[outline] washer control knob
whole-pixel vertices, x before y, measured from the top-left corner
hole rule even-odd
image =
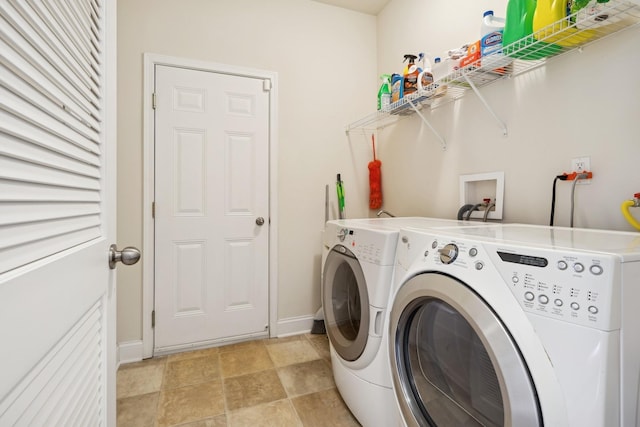
[[[344,241],[347,236],[349,232],[349,230],[345,228],[343,228],[338,231],[337,236],[341,242]]]
[[[445,264],[450,264],[454,262],[457,257],[459,252],[458,248],[455,244],[451,243],[446,245],[442,248],[437,251],[440,253],[440,260]]]

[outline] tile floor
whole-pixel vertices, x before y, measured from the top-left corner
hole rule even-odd
[[[225,427],[268,426],[289,427],[360,426],[339,396],[332,376],[327,335],[306,334],[280,339],[260,340],[154,358],[121,366],[117,375],[117,427]]]

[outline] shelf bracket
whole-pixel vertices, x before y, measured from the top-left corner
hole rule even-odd
[[[441,143],[443,151],[444,150],[446,150],[446,143],[444,139],[435,129],[427,119],[412,101],[410,98],[407,98],[407,101],[415,112],[429,128],[432,132],[439,140]]]
[[[506,124],[500,119],[485,99],[472,81],[464,71],[463,75],[466,81],[477,96],[483,104],[485,108],[492,116],[498,124],[502,131],[504,136],[507,136],[508,133]]]

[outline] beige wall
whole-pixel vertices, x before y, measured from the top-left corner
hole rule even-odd
[[[379,132],[380,152],[383,165],[385,208],[398,214],[455,217],[460,206],[458,185],[459,175],[499,171],[505,172],[504,221],[548,225],[553,177],[569,169],[573,157],[590,156],[594,178],[591,184],[577,186],[575,226],[624,230],[633,230],[620,213],[620,204],[640,190],[640,170],[637,165],[640,152],[638,137],[640,133],[640,81],[637,77],[637,64],[640,59],[640,30],[635,28],[585,47],[582,53],[575,51],[553,60],[544,67],[481,89],[483,95],[508,128],[507,138],[471,91],[464,98],[426,115],[447,141],[447,150],[443,152],[439,142],[417,116]],[[497,16],[505,16],[506,1],[461,2],[427,2],[420,0],[395,0],[378,17],[378,73],[400,71],[403,53],[422,51],[438,54],[478,38],[483,10],[494,9]],[[555,225],[569,225],[570,183],[559,183]],[[420,16],[420,25],[398,27],[397,23],[405,16]]]
[[[278,319],[312,315],[320,305],[319,289],[321,234],[324,218],[324,186],[330,183],[333,196],[336,172],[341,172],[345,182],[350,215],[366,216],[366,159],[355,163],[353,154],[359,157],[366,148],[363,144],[349,145],[344,133],[345,117],[355,117],[375,106],[376,80],[376,18],[307,0],[181,0],[126,0],[118,2],[118,241],[125,245],[142,246],[142,161],[142,102],[143,56],[146,52],[273,71],[278,72],[278,134],[279,250]],[[142,339],[142,268],[138,265],[127,269],[118,269],[118,342],[134,341]]]

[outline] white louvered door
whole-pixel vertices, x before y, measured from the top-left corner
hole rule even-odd
[[[115,426],[115,276],[108,266],[108,249],[115,233],[115,2],[109,0],[0,0],[0,426]]]

